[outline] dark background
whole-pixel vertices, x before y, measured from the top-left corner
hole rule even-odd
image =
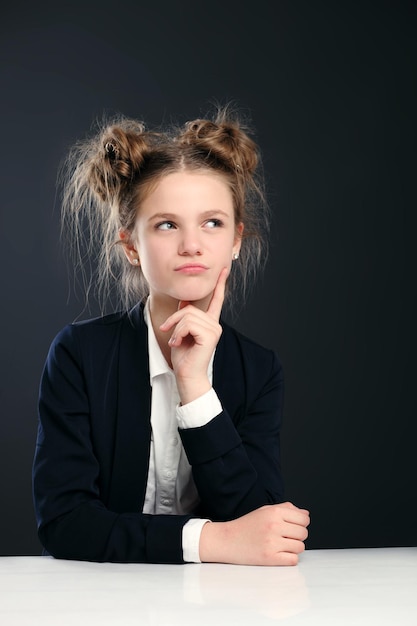
[[[1,292],[0,555],[39,554],[31,496],[31,468],[37,425],[36,403],[39,378],[49,344],[59,328],[79,315],[89,316],[70,286],[59,236],[59,203],[56,198],[56,171],[70,144],[86,134],[96,118],[119,112],[157,124],[165,120],[187,121],[207,111],[211,100],[235,100],[251,115],[263,153],[273,215],[272,246],[266,271],[236,323],[239,329],[278,352],[285,368],[286,392],[282,450],[288,500],[311,510],[309,548],[396,546],[417,544],[416,459],[415,257],[416,239],[416,6],[414,2],[216,1],[208,2],[73,2],[8,3],[1,11],[0,42],[1,66],[1,170]]]

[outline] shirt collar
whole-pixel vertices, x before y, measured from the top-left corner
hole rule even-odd
[[[155,336],[152,323],[151,323],[149,307],[149,299],[148,297],[144,309],[144,318],[148,328],[148,342],[149,364],[150,380],[152,386],[153,379],[157,376],[172,373],[172,371],[163,355]]]

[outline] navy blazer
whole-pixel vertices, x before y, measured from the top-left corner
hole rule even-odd
[[[129,313],[119,313],[69,325],[62,330],[52,342],[42,376],[39,399],[39,426],[33,469],[33,491],[39,538],[46,551],[57,558],[99,561],[182,563],[182,527],[190,517],[207,517],[213,520],[230,520],[266,504],[281,502],[283,498],[279,443],[283,397],[283,377],[281,364],[273,351],[260,346],[225,324],[216,350],[213,368],[213,384],[224,410],[205,426],[179,431],[201,501],[199,508],[190,515],[150,515],[142,513],[147,481],[151,431],[150,418],[151,391],[148,362],[147,328],[143,315],[143,305],[138,305]]]

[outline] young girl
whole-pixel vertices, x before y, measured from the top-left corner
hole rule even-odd
[[[224,294],[230,299],[262,263],[267,216],[262,189],[258,148],[241,122],[224,107],[210,119],[198,119],[182,127],[148,132],[142,123],[120,117],[72,150],[67,163],[63,197],[64,229],[75,225],[73,249],[81,250],[83,238],[101,245],[98,277],[103,294],[114,279],[124,304],[120,312],[66,326],[57,336],[50,347],[40,387],[38,436],[33,471],[34,499],[39,536],[46,552],[57,558],[125,562],[214,562],[263,565],[296,565],[307,535],[309,512],[283,500],[279,444],[283,391],[282,369],[276,354],[243,336],[221,321]]]

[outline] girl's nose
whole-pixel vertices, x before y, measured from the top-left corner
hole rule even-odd
[[[190,255],[188,256],[201,255],[202,253],[202,248],[201,243],[199,239],[198,234],[194,232],[184,233],[180,241],[179,246],[179,254],[182,255]]]

